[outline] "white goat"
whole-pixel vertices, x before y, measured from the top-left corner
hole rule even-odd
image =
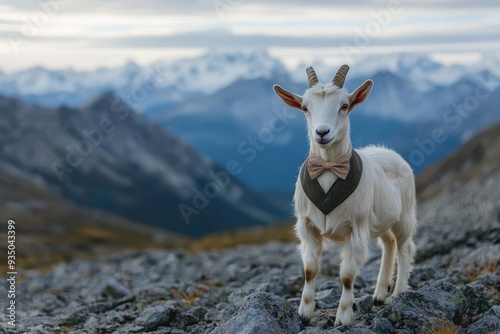
[[[355,278],[366,261],[370,238],[380,238],[383,246],[382,262],[373,297],[375,304],[383,304],[386,300],[393,275],[396,252],[398,263],[397,278],[392,298],[406,290],[415,246],[412,239],[417,226],[415,186],[412,169],[402,157],[393,151],[382,147],[369,146],[355,151],[362,161],[362,173],[357,187],[352,194],[332,211],[326,214],[315,206],[305,193],[300,176],[296,184],[294,199],[296,222],[295,229],[300,242],[300,251],[304,267],[305,283],[298,313],[305,323],[309,322],[313,315],[315,307],[314,294],[314,285],[326,239],[342,245],[340,272],[340,278],[343,288],[342,294],[336,316],[335,325],[352,323],[354,319],[354,295],[352,289]],[[302,96],[290,92],[275,84],[274,90],[287,106],[302,110],[306,115],[310,145],[310,156],[316,155],[329,162],[341,155],[348,155],[351,149],[349,114],[355,107],[367,98],[373,85],[371,80],[366,81],[350,95],[344,85],[344,81],[349,67],[343,64],[330,84],[320,85],[312,66],[307,69],[309,87]],[[317,179],[326,194],[339,177],[330,170],[326,170]]]

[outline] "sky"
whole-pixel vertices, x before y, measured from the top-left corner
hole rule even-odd
[[[465,63],[479,60],[482,53],[500,54],[500,7],[497,0],[363,0],[359,1],[295,0],[134,0],[22,0],[0,0],[0,70],[10,71],[39,66],[55,69],[70,67],[79,70],[118,66],[130,61],[147,64],[160,59],[169,60],[197,56],[211,49],[244,50],[266,50],[283,61],[289,67],[317,59],[330,63],[350,62],[371,54],[411,52],[427,53],[437,60],[447,63]]]

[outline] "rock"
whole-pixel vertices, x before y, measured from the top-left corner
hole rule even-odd
[[[372,309],[373,305],[373,297],[370,295],[366,295],[364,296],[359,298],[355,300],[355,304],[357,305],[357,310],[358,310],[364,313],[370,313]]]
[[[351,328],[353,329],[349,329],[343,333],[350,334],[375,334],[374,332],[366,328]]]
[[[301,329],[301,322],[296,309],[291,306],[285,299],[269,293],[260,292],[254,293],[246,297],[239,306],[238,310],[228,319],[215,329],[211,334],[253,334],[284,333],[297,334]]]
[[[462,316],[466,310],[467,304],[467,300],[463,294],[456,286],[445,280],[438,280],[420,289],[419,292],[423,293],[435,300],[437,307],[441,308],[447,319],[456,321],[457,322],[461,321]]]
[[[312,318],[308,326],[308,328],[312,327],[321,328],[325,329],[334,327],[336,313],[336,309],[329,309],[325,310],[319,309],[314,312],[314,313]]]
[[[150,331],[159,327],[160,326],[165,326],[169,324],[177,314],[177,311],[173,308],[166,306],[158,306],[154,307],[148,308],[142,311],[138,318],[136,318],[135,323],[137,325],[143,327],[145,331]]]
[[[283,283],[259,283],[261,284],[254,283],[250,283],[233,292],[228,296],[228,302],[234,304],[238,303],[244,298],[252,293],[257,292],[265,292],[278,295],[284,297],[288,295],[289,291],[288,286]]]
[[[110,298],[115,299],[119,299],[128,296],[132,296],[132,291],[120,283],[113,277],[109,277],[103,281],[100,288],[99,287],[99,292],[101,296]]]
[[[330,289],[317,292],[315,295],[316,309],[323,309],[334,308],[338,307],[340,298],[342,293],[342,289],[339,285],[335,287]]]
[[[181,313],[179,314],[171,321],[170,326],[181,329],[185,329],[188,325],[189,326],[193,325],[199,322],[199,318],[188,312],[184,312],[186,313]]]
[[[482,318],[467,328],[467,334],[479,334],[500,333],[500,306],[494,306],[487,312],[486,312]]]
[[[168,288],[164,286],[158,285],[146,285],[148,286],[143,286],[134,290],[134,294],[138,302],[148,304],[154,301],[161,300],[165,300],[171,298],[171,294]]]
[[[496,274],[485,274],[478,276],[476,279],[476,281],[482,284],[486,287],[490,287],[495,288],[500,291],[500,275]]]
[[[438,322],[444,322],[449,321],[447,323],[460,322],[465,311],[467,304],[465,297],[458,287],[445,280],[439,280],[428,285],[422,288],[418,291],[408,291],[399,295],[394,302],[376,316],[388,319],[396,329],[423,330],[427,330],[432,331],[434,325]]]
[[[479,314],[483,313],[489,310],[491,306],[489,302],[484,298],[485,292],[485,287],[481,283],[477,282],[473,282],[466,285],[462,288],[462,291],[467,300],[467,319],[473,319]]]
[[[202,307],[194,307],[190,309],[190,313],[192,314],[199,319],[203,319],[205,315],[208,311],[206,308]]]
[[[323,329],[317,328],[308,328],[306,329],[301,331],[297,334],[329,334],[330,332]]]
[[[46,292],[40,294],[35,297],[32,301],[35,307],[39,309],[46,314],[51,314],[59,312],[66,306],[64,302],[51,293]]]
[[[415,288],[420,288],[429,282],[429,281],[443,278],[447,273],[442,269],[437,269],[430,267],[424,267],[422,268],[415,268],[411,273],[409,281],[409,285]]]
[[[390,334],[395,332],[395,328],[392,325],[391,321],[385,318],[380,317],[376,317],[373,323],[373,329],[376,333],[383,334]]]
[[[50,334],[53,332],[44,328],[44,325],[39,325],[34,327],[26,334]]]

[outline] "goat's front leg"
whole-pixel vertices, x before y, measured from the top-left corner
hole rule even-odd
[[[300,251],[304,266],[304,271],[305,281],[298,313],[304,323],[308,323],[311,319],[313,315],[315,307],[315,280],[319,270],[320,261],[322,254],[322,244],[323,238],[320,232],[312,223],[308,218],[303,219],[299,219],[296,226],[296,231],[297,235],[300,240]]]
[[[343,289],[338,309],[336,315],[335,326],[351,324],[354,319],[354,312],[353,308],[354,302],[353,283],[360,269],[366,261],[367,253],[368,238],[367,235],[358,229],[353,229],[353,230],[348,238],[344,243],[341,255],[340,274],[340,278]]]

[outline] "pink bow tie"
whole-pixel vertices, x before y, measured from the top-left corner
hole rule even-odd
[[[325,170],[330,170],[340,178],[344,181],[346,179],[350,169],[350,161],[352,154],[352,149],[350,148],[347,154],[337,156],[333,161],[329,162],[324,160],[319,156],[315,154],[310,154],[307,161],[307,170],[311,179],[314,179],[321,175]]]

